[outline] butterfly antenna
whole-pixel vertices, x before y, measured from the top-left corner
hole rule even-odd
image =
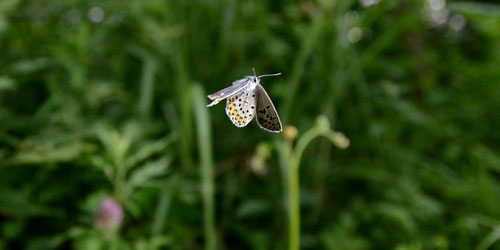
[[[282,74],[280,73],[277,73],[273,74],[266,74],[258,76],[258,78],[269,76],[278,76]]]
[[[256,75],[256,71],[254,67],[252,67],[253,72],[255,77],[258,77]]]

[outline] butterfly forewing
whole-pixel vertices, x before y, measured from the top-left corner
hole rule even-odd
[[[282,132],[282,125],[280,119],[276,110],[270,98],[264,88],[259,84],[256,86],[257,98],[257,109],[256,113],[257,117],[257,121],[260,127],[268,131],[273,132]]]
[[[238,127],[243,127],[247,125],[251,121],[255,115],[256,105],[256,101],[257,95],[256,90],[249,87],[247,87],[227,99],[226,109],[226,113],[230,119],[232,123]]]
[[[207,105],[207,108],[216,104],[222,100],[231,96],[237,93],[243,89],[248,85],[248,79],[244,78],[246,79],[241,79],[233,82],[232,84],[233,85],[228,87],[209,95],[208,96],[209,99],[214,101]]]

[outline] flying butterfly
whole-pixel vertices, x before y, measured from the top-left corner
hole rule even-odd
[[[244,127],[256,116],[257,116],[256,120],[260,127],[270,132],[276,132],[278,133],[282,131],[282,125],[277,112],[269,96],[265,90],[260,84],[260,78],[268,76],[278,76],[282,73],[268,74],[257,76],[253,67],[254,76],[247,76],[242,79],[234,81],[231,86],[209,95],[208,97],[212,102],[206,106],[209,107],[213,106],[226,98],[227,102],[225,110],[232,123],[238,127]]]

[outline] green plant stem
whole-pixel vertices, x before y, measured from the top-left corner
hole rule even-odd
[[[289,213],[289,250],[295,250],[299,249],[300,239],[300,218],[299,185],[299,166],[294,158],[290,159],[289,158],[288,180],[288,191],[289,197],[288,201]]]
[[[306,147],[314,138],[319,136],[322,135],[321,130],[316,127],[314,127],[309,130],[302,136],[300,138],[298,141],[293,154],[295,158],[296,164],[299,165],[301,160],[302,155]]]
[[[300,193],[299,168],[303,152],[313,139],[320,136],[324,136],[328,138],[333,142],[332,133],[329,129],[317,125],[309,130],[301,136],[296,145],[295,150],[292,150],[291,142],[285,142],[283,153],[288,165],[287,177],[288,187],[289,229],[289,250],[295,250],[299,249],[300,243]]]
[[[205,249],[210,250],[216,249],[215,211],[214,206],[214,169],[212,156],[211,139],[211,129],[208,112],[203,101],[204,99],[203,89],[197,84],[193,89],[193,99],[196,118],[197,122],[198,144],[200,156],[200,172],[202,180],[201,189],[201,193],[203,201],[204,232],[205,240]]]

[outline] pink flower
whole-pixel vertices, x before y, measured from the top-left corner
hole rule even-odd
[[[100,229],[106,230],[113,229],[119,226],[123,219],[123,209],[121,205],[114,198],[108,197],[101,200],[99,210],[96,216],[95,221],[95,225],[94,223],[95,228]]]

